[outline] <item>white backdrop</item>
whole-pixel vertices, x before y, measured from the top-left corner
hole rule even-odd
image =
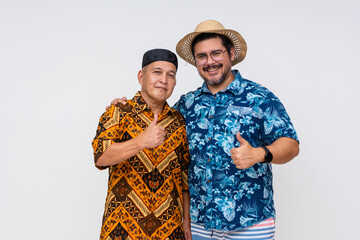
[[[1,116],[0,225],[1,239],[51,240],[77,239],[98,240],[107,186],[107,171],[99,171],[94,167],[91,144],[100,116],[111,99],[122,96],[132,97],[139,88],[136,75],[140,68],[142,55],[147,49],[159,47],[175,51],[175,45],[184,35],[194,30],[199,22],[209,19],[219,20],[225,27],[239,31],[248,43],[248,54],[243,62],[235,66],[244,77],[260,83],[274,92],[286,106],[301,140],[301,151],[298,157],[286,165],[274,166],[275,200],[277,211],[277,240],[330,239],[354,239],[360,232],[359,134],[359,110],[360,2],[355,0],[282,0],[214,1],[210,0],[154,1],[86,0],[76,1],[0,0],[0,82]],[[202,81],[194,67],[180,60],[176,89],[169,101],[171,105],[183,94],[201,85]]]

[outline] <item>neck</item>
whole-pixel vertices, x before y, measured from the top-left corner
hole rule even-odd
[[[211,93],[215,95],[216,93],[225,89],[230,85],[235,78],[231,71],[230,71],[225,80],[221,83],[217,85],[211,85],[207,84],[207,86]]]
[[[141,92],[142,97],[146,103],[150,108],[154,114],[156,114],[160,115],[162,111],[165,104],[165,102],[163,101],[161,102],[154,100]]]

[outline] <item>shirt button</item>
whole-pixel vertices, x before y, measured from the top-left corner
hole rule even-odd
[[[211,137],[209,137],[208,140],[209,142],[211,139]]]
[[[208,159],[208,163],[209,162],[212,160]]]
[[[212,181],[208,180],[207,179],[207,183],[210,183]]]
[[[215,101],[217,99],[215,95],[214,98]]]
[[[211,118],[214,116],[212,115],[208,116]]]

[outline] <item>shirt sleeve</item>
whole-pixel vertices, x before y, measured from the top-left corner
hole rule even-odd
[[[94,153],[94,159],[95,165],[97,161],[110,145],[116,142],[119,142],[119,123],[120,121],[119,116],[120,116],[119,111],[119,107],[112,105],[100,118],[98,127],[97,128],[96,135],[93,141],[92,140],[92,145]],[[108,168],[106,167],[100,167],[96,166],[101,170]]]
[[[282,137],[287,137],[292,138],[298,141],[298,137],[294,127],[290,119],[289,115],[288,115],[284,106],[280,101],[273,93],[269,91],[264,101],[260,106],[262,110],[263,114],[262,125],[263,131],[261,131],[261,137],[266,145],[269,145],[278,139]]]

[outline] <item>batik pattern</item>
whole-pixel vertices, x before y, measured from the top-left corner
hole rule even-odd
[[[210,92],[205,84],[200,88],[181,97],[174,107],[181,112],[185,119],[191,159],[189,167],[190,209],[191,220],[202,225],[207,229],[232,230],[246,228],[271,217],[275,217],[275,212],[273,200],[273,188],[271,164],[257,163],[252,167],[242,170],[237,169],[232,162],[230,149],[241,146],[235,137],[237,132],[254,147],[269,145],[282,136],[297,139],[297,134],[284,107],[276,96],[272,92],[256,83],[242,78],[239,72],[234,69],[235,80],[224,90],[219,92],[214,95]]]
[[[166,104],[158,120],[158,125],[163,126],[166,132],[166,141],[158,148],[145,149],[129,159],[119,164],[109,167],[109,174],[108,189],[100,240],[140,239],[146,240],[153,239],[185,239],[182,224],[183,203],[182,190],[188,190],[187,172],[189,160],[189,155],[185,129],[184,120],[181,115]],[[153,114],[138,92],[133,99],[128,101],[126,105],[111,106],[101,117],[95,138],[92,143],[94,151],[95,163],[108,146],[134,138],[143,132],[153,120]]]

